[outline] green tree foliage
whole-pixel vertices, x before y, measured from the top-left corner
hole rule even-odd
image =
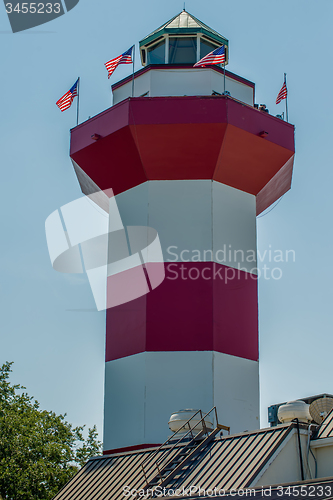
[[[10,500],[51,499],[91,456],[101,454],[101,444],[98,440],[96,427],[89,429],[87,439],[82,438],[83,427],[74,427],[65,420],[65,415],[57,415],[53,412],[41,410],[39,403],[27,394],[23,386],[10,384],[9,379],[12,363],[6,362],[0,369],[0,500]]]

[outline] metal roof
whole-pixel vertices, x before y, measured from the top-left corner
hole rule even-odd
[[[182,470],[167,487],[172,488],[187,488],[196,485],[206,490],[212,488],[224,489],[226,491],[232,488],[242,488],[250,486],[271,457],[283,442],[295,424],[288,424],[272,428],[223,437],[212,442],[189,463]],[[142,471],[141,464],[148,457],[148,464],[145,468],[152,477],[155,473],[156,449],[137,451],[94,458],[90,460],[58,494],[53,500],[109,500],[124,499],[123,488],[127,487],[131,490],[144,488],[146,484]],[[175,453],[179,450],[175,449],[171,453]],[[149,454],[152,458],[149,464]]]
[[[184,10],[172,18],[140,41],[140,47],[144,46],[152,42],[166,33],[173,34],[202,33],[216,41],[227,46],[228,46],[228,40],[216,31],[211,28],[186,11]]]
[[[287,425],[276,428],[263,429],[263,430],[226,437],[220,440],[213,441],[212,445],[198,456],[197,460],[190,465],[189,468],[169,487],[176,488],[182,487],[188,488],[192,485],[199,485],[206,490],[212,488],[222,489],[227,491],[233,488],[238,489],[250,486],[269,459],[284,440],[294,426]]]
[[[319,438],[323,439],[324,438],[333,437],[333,409],[325,418],[321,424],[316,438],[319,439]]]

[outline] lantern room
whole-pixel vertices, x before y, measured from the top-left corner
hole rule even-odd
[[[228,40],[193,16],[184,10],[181,13],[171,19],[166,23],[140,41],[140,49],[141,61],[143,66],[155,64],[171,64],[173,65],[194,64],[209,53],[222,45],[225,45],[226,59],[226,65],[228,62]]]

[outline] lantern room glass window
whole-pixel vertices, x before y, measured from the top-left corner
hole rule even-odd
[[[148,49],[148,64],[164,64],[165,62],[165,40],[162,40],[162,41]]]
[[[209,53],[216,49],[218,46],[211,43],[201,38],[200,43],[200,59],[201,59],[207,55]]]
[[[169,37],[169,64],[195,64],[196,60],[197,46],[197,41],[196,37],[181,37],[183,38]]]

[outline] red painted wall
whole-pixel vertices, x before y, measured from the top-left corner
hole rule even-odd
[[[258,360],[258,320],[257,281],[255,275],[224,266],[213,262],[196,262],[184,263],[178,262],[165,264],[166,277],[163,283],[153,291],[133,301],[107,310],[106,341],[106,361],[108,361],[146,351],[199,351],[212,350],[253,360]]]

